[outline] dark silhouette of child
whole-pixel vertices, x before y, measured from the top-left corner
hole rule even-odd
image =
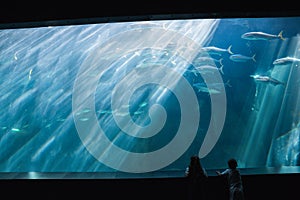
[[[244,194],[242,180],[240,172],[237,168],[238,165],[236,160],[233,158],[231,159],[229,159],[227,163],[229,168],[223,171],[224,172],[216,171],[216,172],[218,176],[222,176],[226,178],[227,180],[228,185],[229,189],[229,200],[244,200]]]
[[[208,176],[206,171],[202,166],[200,160],[200,158],[196,155],[190,157],[190,162],[187,168],[186,167],[185,176],[187,177],[188,181],[188,199],[191,200],[198,199],[196,200],[204,199],[205,197],[205,183]]]

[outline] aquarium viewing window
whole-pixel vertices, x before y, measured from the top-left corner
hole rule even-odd
[[[244,174],[300,173],[300,157],[300,17],[287,17],[241,18],[204,18],[126,21],[13,28],[1,28],[0,36],[0,178],[95,177],[99,178],[182,177],[191,155],[199,155],[203,165],[212,176],[216,169],[226,168],[228,159],[233,157],[238,160],[239,167]]]

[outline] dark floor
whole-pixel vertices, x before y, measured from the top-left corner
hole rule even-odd
[[[10,197],[8,199],[66,199],[116,199],[144,200],[151,199],[187,199],[187,186],[185,178],[147,178],[143,179],[0,179],[0,190],[2,197]],[[300,174],[272,174],[270,175],[251,175],[243,176],[244,190],[246,200],[273,199],[296,199],[295,196],[299,196],[299,186]],[[228,199],[225,181],[221,177],[213,176],[209,176],[205,189],[207,200],[215,200]]]

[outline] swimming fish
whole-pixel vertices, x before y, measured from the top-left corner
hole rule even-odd
[[[232,45],[231,45],[226,49],[225,49],[213,46],[202,47],[201,50],[202,51],[207,52],[208,54],[212,54],[223,55],[221,54],[228,52],[226,53],[233,54],[232,50],[231,52]]]
[[[194,86],[197,88],[198,92],[208,93],[213,94],[217,94],[221,93],[221,91],[217,89],[211,88],[207,88],[206,86],[196,85]]]
[[[219,89],[219,84],[215,84],[213,88],[208,88],[205,83],[201,82],[203,83],[196,83],[192,85],[198,90],[196,91],[200,92],[213,94],[217,94],[221,93],[221,89]]]
[[[196,71],[194,72],[199,73],[203,75],[203,74],[207,74],[216,75],[214,74],[218,73],[224,74],[223,68],[223,64],[221,67],[217,67],[212,65],[203,65],[195,67]]]
[[[257,75],[250,75],[250,77],[254,78],[256,81],[270,83],[273,85],[281,85],[279,84],[284,85],[286,84],[282,82],[269,76]]]
[[[255,57],[255,53],[254,55],[250,57],[251,56],[247,56],[240,54],[234,54],[230,56],[229,59],[235,62],[246,62],[251,60],[255,62],[256,62]]]
[[[275,60],[274,60],[273,64],[276,65],[281,65],[290,64],[294,62],[300,62],[300,59],[298,58],[291,57],[287,56],[288,57],[279,58]]]
[[[198,66],[203,65],[216,65],[214,64],[222,65],[222,62],[223,58],[218,59],[210,57],[211,56],[199,56],[201,57],[196,57],[193,62],[193,64]]]
[[[224,82],[220,83],[211,83],[210,82],[209,87],[204,82],[194,83],[193,85],[198,91],[199,92],[214,94],[218,94],[223,92],[223,90],[226,86],[231,87],[232,87],[229,82],[229,79],[227,82],[223,83]]]
[[[250,32],[244,33],[241,37],[241,38],[249,40],[270,40],[280,38],[278,39],[285,40],[285,38],[283,36],[283,31],[282,31],[277,35],[275,35],[262,32]]]

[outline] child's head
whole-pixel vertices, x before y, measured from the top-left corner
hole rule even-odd
[[[198,156],[196,155],[194,155],[190,157],[190,163],[194,165],[195,164],[199,162],[200,160]]]
[[[238,165],[236,160],[233,158],[232,158],[228,160],[228,166],[230,169],[234,169],[237,168]]]

